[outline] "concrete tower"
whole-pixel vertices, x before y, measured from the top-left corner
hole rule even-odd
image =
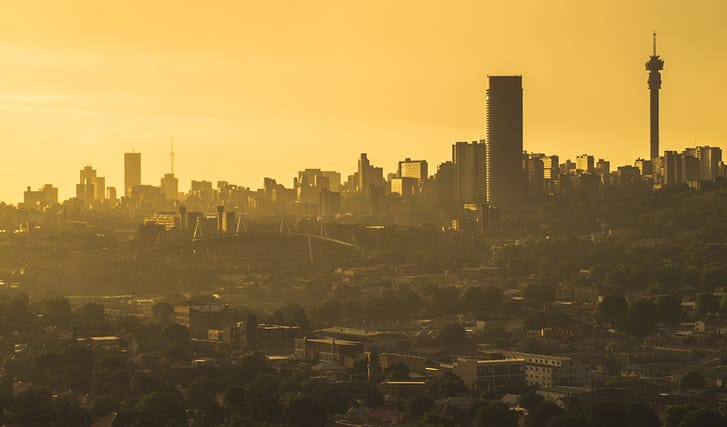
[[[489,205],[498,207],[510,205],[524,200],[526,191],[526,180],[522,168],[523,138],[523,92],[521,76],[488,76],[490,86],[487,90],[486,138],[486,198]]]
[[[656,53],[656,34],[654,31],[653,36],[653,53],[650,57],[649,61],[645,64],[645,69],[649,72],[648,85],[650,92],[650,159],[654,160],[659,157],[659,91],[662,83],[660,71],[663,70],[664,62]]]

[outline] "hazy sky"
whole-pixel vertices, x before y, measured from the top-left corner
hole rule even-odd
[[[3,150],[0,200],[18,202],[26,186],[59,185],[62,198],[72,197],[80,168],[89,163],[122,193],[124,151],[142,151],[142,183],[157,185],[169,166],[170,137],[174,136],[179,187],[186,192],[191,179],[225,180],[257,189],[267,175],[288,186],[299,169],[316,167],[339,170],[344,177],[352,172],[361,151],[389,173],[403,157],[428,159],[431,171],[450,156],[452,142],[483,138],[486,74],[523,74],[525,108],[525,150],[559,154],[563,160],[585,152],[612,160],[612,167],[648,154],[648,93],[644,65],[651,51],[651,31],[658,32],[658,51],[664,59],[661,140],[662,151],[697,144],[727,147],[726,87],[721,80],[727,76],[727,1],[723,0],[615,0],[331,1],[61,1],[2,0],[0,19],[0,138]]]

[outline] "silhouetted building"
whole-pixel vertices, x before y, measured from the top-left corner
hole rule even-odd
[[[420,182],[422,182],[426,180],[428,176],[428,164],[426,160],[411,160],[409,157],[404,160],[398,162],[397,176],[400,178],[413,178]]]
[[[96,200],[101,201],[105,199],[105,178],[97,176],[97,171],[87,164],[80,172],[80,183],[76,185],[76,198],[86,207],[90,206]]]
[[[720,176],[720,163],[722,160],[722,148],[705,146],[697,146],[693,154],[699,161],[699,176],[701,180],[710,181]]]
[[[383,168],[375,167],[371,165],[366,153],[362,153],[358,161],[357,184],[356,191],[366,194],[373,188],[385,188],[386,184],[383,175]]]
[[[648,160],[639,158],[635,162],[634,166],[639,169],[641,176],[649,176],[653,175],[654,167],[654,160]]]
[[[578,174],[585,173],[592,173],[595,167],[593,155],[583,154],[576,157],[576,171]]]
[[[167,200],[178,200],[178,180],[173,173],[167,173],[161,180],[161,189],[163,194]]]
[[[523,136],[523,99],[522,76],[489,76],[489,87],[487,91],[487,111],[486,116],[487,128],[486,183],[487,203],[494,206],[506,205],[522,201],[526,191],[526,184],[522,168]]]
[[[38,190],[33,191],[29,185],[24,193],[24,208],[40,208],[52,206],[58,203],[58,188],[54,187],[50,184],[46,184]]]
[[[656,53],[656,33],[653,34],[653,53],[644,68],[649,71],[648,85],[650,92],[650,151],[651,159],[655,159],[659,157],[659,91],[662,83],[660,71],[663,70],[664,62]]]
[[[459,202],[481,204],[485,202],[486,178],[486,146],[484,141],[473,141],[472,143],[462,142],[456,142],[452,147],[452,163],[454,166],[454,189],[455,199]]]
[[[544,163],[545,155],[536,153],[523,153],[523,168],[527,176],[527,180],[528,194],[532,197],[536,197],[542,195],[544,191],[545,172]]]
[[[391,179],[390,183],[391,187],[391,194],[397,194],[405,198],[409,198],[413,197],[418,193],[419,183],[418,179],[411,177],[400,177]]]
[[[455,169],[454,164],[450,161],[442,163],[438,166],[437,171],[434,177],[435,185],[435,200],[442,202],[448,202],[455,199],[455,191],[454,193],[456,179],[455,178]]]
[[[130,198],[132,194],[132,189],[137,186],[141,185],[141,153],[124,153],[124,179],[125,197]]]

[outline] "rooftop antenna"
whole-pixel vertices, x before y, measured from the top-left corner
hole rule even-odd
[[[656,33],[654,30],[653,35],[653,56],[656,56]]]
[[[170,154],[171,166],[171,173],[173,176],[174,172],[174,155],[175,157],[174,148],[174,139],[172,135],[171,140],[171,150]]]

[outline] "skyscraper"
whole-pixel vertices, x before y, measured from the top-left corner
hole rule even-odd
[[[141,153],[132,152],[132,153],[124,153],[124,181],[125,197],[130,198],[132,190],[135,186],[141,185]]]
[[[486,187],[487,203],[493,206],[507,205],[524,200],[526,191],[526,181],[522,166],[523,140],[523,99],[522,76],[488,76],[486,124],[487,129],[486,152],[486,168],[487,178]]]
[[[660,71],[663,70],[664,62],[656,53],[656,34],[654,31],[653,38],[653,53],[649,60],[645,65],[645,69],[649,71],[648,85],[650,92],[650,159],[657,159],[659,156],[659,91],[661,87],[661,76]]]
[[[462,142],[456,142],[452,147],[452,162],[454,166],[454,188],[455,200],[459,202],[481,204],[485,202],[486,164],[485,156],[486,152],[484,141],[473,141],[472,143]]]
[[[397,175],[401,178],[414,178],[420,182],[425,181],[428,177],[428,164],[426,160],[411,160],[409,157],[404,160],[398,162],[398,170]]]

